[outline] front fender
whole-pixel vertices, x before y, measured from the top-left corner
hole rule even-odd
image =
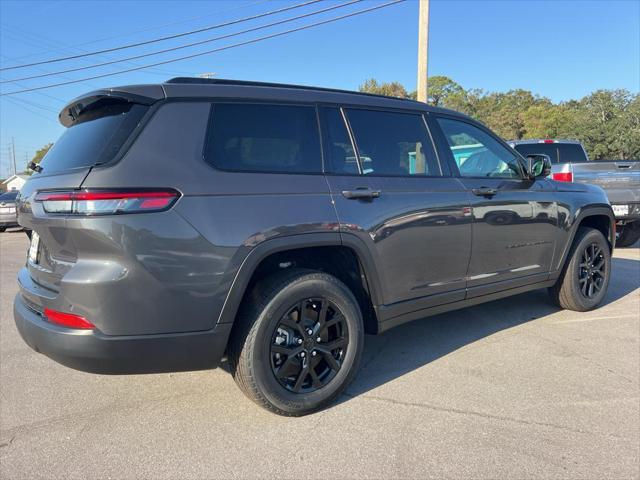
[[[599,203],[584,206],[577,209],[571,221],[568,225],[569,233],[557,266],[557,271],[561,270],[567,259],[568,254],[578,230],[583,221],[589,217],[604,216],[608,217],[608,239],[612,252],[615,245],[615,218],[611,206],[606,203]]]

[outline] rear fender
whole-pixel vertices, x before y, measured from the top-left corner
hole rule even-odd
[[[368,284],[372,301],[374,306],[379,305],[379,286],[375,266],[366,249],[360,240],[350,235],[342,236],[337,232],[327,232],[287,236],[264,241],[251,250],[242,261],[240,266],[234,278],[226,298],[217,323],[233,323],[247,288],[256,269],[264,259],[273,254],[284,251],[311,247],[334,246],[346,246],[354,250],[360,262]]]

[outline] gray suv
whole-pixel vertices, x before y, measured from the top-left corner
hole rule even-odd
[[[597,186],[549,181],[550,159],[542,154],[524,158],[477,121],[463,115],[413,101],[338,90],[238,81],[177,78],[160,85],[129,86],[95,91],[70,102],[59,115],[67,129],[23,188],[18,205],[19,223],[32,232],[27,262],[18,275],[20,289],[14,304],[15,321],[23,338],[32,348],[69,367],[96,373],[143,373],[216,368],[225,355],[237,384],[252,400],[278,414],[301,415],[320,409],[338,396],[358,371],[365,333],[376,334],[409,321],[544,287],[560,307],[585,312],[602,302],[609,282],[615,230],[614,217],[603,190]]]

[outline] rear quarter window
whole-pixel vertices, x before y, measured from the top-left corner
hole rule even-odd
[[[308,106],[256,104],[237,104],[219,103],[212,106],[205,150],[205,160],[215,167],[223,170],[274,173],[322,173],[322,164],[319,132],[315,107]]]
[[[45,174],[91,166],[100,163],[105,163],[113,159],[148,110],[147,106],[129,103],[109,104],[82,114],[73,125],[66,130],[41,161],[42,172]]]

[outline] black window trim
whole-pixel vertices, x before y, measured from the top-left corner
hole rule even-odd
[[[325,170],[325,175],[334,176],[369,178],[405,178],[420,179],[449,178],[453,176],[453,172],[448,168],[443,168],[443,163],[437,150],[434,137],[431,132],[427,121],[425,117],[425,111],[416,109],[408,109],[381,107],[365,105],[342,104],[326,103],[318,103],[318,107],[333,108],[337,108],[341,111],[356,157],[358,168],[360,173],[354,174],[340,172],[336,172]],[[388,113],[399,113],[420,116],[431,143],[431,149],[437,164],[440,171],[440,175],[423,175],[417,174],[413,175],[371,174],[363,174],[359,151],[356,140],[351,127],[346,110],[349,109],[355,109],[373,111],[378,111]],[[323,141],[328,140],[323,137]],[[332,169],[334,165],[330,165]]]
[[[209,111],[202,149],[202,161],[208,166],[217,171],[232,173],[262,174],[277,175],[325,175],[325,164],[323,144],[323,132],[318,118],[318,109],[316,104],[312,102],[287,101],[276,101],[246,98],[248,99],[207,98],[201,103],[209,103]],[[222,168],[207,160],[206,151],[207,151],[209,135],[213,127],[213,119],[214,109],[216,104],[240,104],[261,105],[284,106],[296,106],[312,108],[315,113],[317,134],[319,143],[320,165],[320,172],[304,172],[298,171],[294,172],[282,171],[260,170],[232,169]]]
[[[521,181],[526,181],[530,179],[526,174],[526,170],[523,157],[513,148],[493,132],[480,123],[473,120],[455,115],[451,115],[444,113],[435,113],[429,112],[430,123],[438,138],[438,141],[441,145],[445,155],[452,172],[452,176],[463,179],[481,179],[485,180],[490,179]],[[515,153],[514,157],[520,168],[520,178],[495,177],[477,176],[462,176],[459,169],[444,133],[437,120],[439,118],[453,120],[470,125],[479,129],[487,134],[506,149]]]

